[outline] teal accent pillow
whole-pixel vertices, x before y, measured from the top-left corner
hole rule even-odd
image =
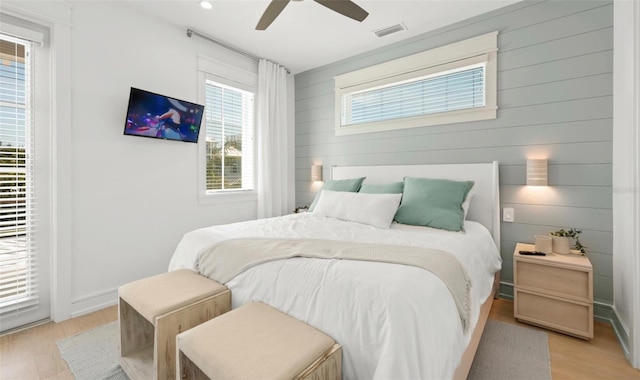
[[[340,180],[332,180],[326,181],[320,191],[317,193],[315,198],[309,208],[309,212],[313,211],[317,203],[322,190],[340,191],[355,192],[357,193],[366,177],[357,178]]]
[[[403,189],[404,185],[403,182],[393,182],[395,183],[381,184],[369,184],[365,183],[361,186],[359,191],[360,193],[383,194],[399,194],[403,193]]]
[[[452,231],[463,231],[464,215],[462,204],[473,185],[474,181],[456,181],[440,179],[405,177],[404,182],[404,190],[401,204],[395,216],[395,220],[399,223],[411,225],[425,226]]]

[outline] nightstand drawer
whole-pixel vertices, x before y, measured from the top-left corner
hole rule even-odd
[[[559,299],[552,297],[548,297],[515,289],[515,317],[518,319],[583,338],[593,338],[593,333],[592,304],[586,304]]]
[[[521,261],[516,264],[515,282],[515,286],[519,288],[525,288],[532,290],[540,291],[551,294],[565,296],[586,301],[591,301],[589,272],[563,268]]]

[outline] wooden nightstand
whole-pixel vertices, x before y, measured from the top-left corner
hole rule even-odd
[[[535,246],[531,244],[518,243],[514,251],[513,263],[514,277],[514,315],[519,321],[536,325],[584,339],[593,338],[593,276],[592,265],[587,257],[576,254],[549,254],[545,256],[530,256],[520,255],[518,251],[535,251]]]

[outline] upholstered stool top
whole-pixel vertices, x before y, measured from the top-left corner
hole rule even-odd
[[[303,371],[317,359],[327,354],[335,343],[333,339],[316,329],[271,307],[259,302],[253,302],[231,311],[178,335],[178,348],[210,378],[231,379],[291,379]]]
[[[156,317],[227,290],[226,286],[187,269],[183,269],[157,275],[126,284],[119,288],[119,296],[146,319],[153,322]]]

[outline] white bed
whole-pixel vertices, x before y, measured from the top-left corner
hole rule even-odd
[[[499,242],[498,167],[496,162],[490,164],[359,167],[332,168],[332,178],[339,179],[367,176],[366,183],[383,183],[401,180],[405,176],[475,180],[474,195],[464,227],[464,233],[421,227],[393,224],[387,229],[305,213],[205,228],[187,233],[179,244],[169,266],[169,270],[184,268],[198,270],[198,255],[215,243],[226,239],[259,237],[309,238],[424,247],[448,251],[461,262],[471,278],[471,328],[464,330],[450,292],[440,278],[428,271],[407,265],[350,260],[300,258],[272,261],[249,268],[225,284],[232,290],[232,308],[253,301],[262,301],[327,333],[343,346],[343,374],[345,379],[444,379],[466,375],[485,320],[495,283],[494,275],[500,268]],[[483,303],[485,316],[480,318]]]

